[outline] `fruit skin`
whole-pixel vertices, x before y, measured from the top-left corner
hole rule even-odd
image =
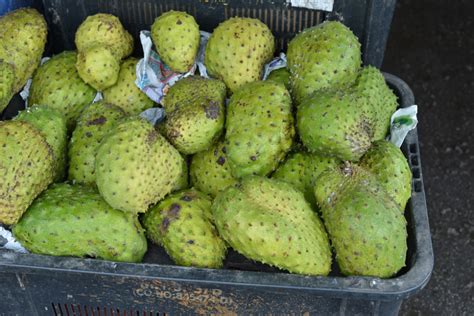
[[[269,75],[267,79],[267,80],[271,80],[284,85],[287,90],[290,89],[290,73],[287,67],[283,68],[280,68],[272,71]]]
[[[52,57],[38,68],[33,77],[28,100],[30,104],[36,104],[39,106],[47,106],[60,112],[64,115],[67,121],[68,130],[70,131],[74,128],[76,121],[84,107],[93,102],[96,92],[95,90],[81,79],[75,67],[77,59],[77,53],[73,51],[66,51]]]
[[[199,47],[200,38],[199,27],[194,18],[185,12],[175,11],[171,10],[163,14],[156,18],[151,28],[151,36],[160,57],[173,71],[182,73],[187,72],[193,66]]]
[[[155,243],[163,246],[175,263],[179,265],[210,268],[218,268],[222,267],[226,251],[226,246],[223,240],[220,238],[214,225],[211,209],[211,201],[208,196],[194,189],[190,189],[171,195],[152,208],[144,216],[143,224],[147,232],[147,236]]]
[[[331,254],[328,239],[324,227],[316,214],[305,200],[303,194],[285,182],[255,176],[251,176],[243,179],[239,184],[229,187],[217,196],[213,203],[212,208],[216,226],[221,236],[232,248],[250,259],[269,264],[293,273],[297,273],[309,275],[327,275],[331,267]]]
[[[232,175],[229,165],[226,151],[227,153],[226,147],[223,141],[219,141],[207,150],[195,154],[192,158],[190,168],[190,174],[192,185],[199,190],[214,197],[228,187],[236,183],[237,181]]]
[[[181,176],[182,168],[182,158],[178,151],[161,136],[148,121],[140,118],[133,117],[124,120],[117,125],[110,132],[102,141],[96,156],[96,182],[99,192],[112,207],[125,211],[134,213],[147,211],[149,206],[158,202],[173,189]]]
[[[361,55],[360,44],[357,38],[352,31],[341,23],[336,21],[327,21],[313,27],[305,29],[289,42],[287,53],[288,67],[291,73],[290,81],[292,96],[298,105],[307,97],[315,92],[325,89],[338,89],[353,84],[357,77],[359,68],[361,64]]]
[[[81,184],[95,186],[96,182],[95,165],[95,158],[100,144],[103,138],[117,125],[120,120],[126,116],[125,112],[119,107],[101,100],[86,107],[77,121],[77,124],[69,143],[69,149],[68,153],[69,161],[69,168],[68,179],[74,182]]]
[[[346,275],[352,275],[371,276],[383,278],[391,277],[405,265],[407,246],[406,220],[396,204],[382,188],[374,176],[360,167],[348,164],[344,167],[326,171],[320,177],[315,188],[315,195],[322,212],[324,222],[336,253],[336,258],[342,273]]]
[[[60,182],[64,179],[65,175],[67,160],[66,162],[67,140],[67,130],[65,117],[59,112],[51,108],[43,106],[33,106],[19,113],[13,120],[28,122],[36,128],[44,138],[53,151],[54,161],[55,166],[54,169],[54,182]]]
[[[78,55],[76,66],[79,76],[88,84],[98,91],[102,91],[114,85],[118,80],[120,69],[120,62],[119,60],[109,47],[98,45],[94,45],[81,50]]]
[[[138,115],[143,111],[154,106],[154,102],[135,85],[136,75],[136,66],[138,61],[136,58],[130,57],[123,62],[120,68],[118,79],[115,85],[104,90],[103,95],[105,101],[121,107],[128,115]]]
[[[205,65],[210,76],[223,80],[231,93],[235,92],[239,88],[245,84],[251,82],[261,80],[263,67],[273,56],[275,48],[275,40],[269,28],[259,20],[250,18],[233,17],[219,24],[210,37],[206,47],[205,60]]]
[[[286,89],[281,85],[272,81],[260,81],[247,84],[232,95],[227,111],[226,132],[225,140],[229,163],[233,176],[238,177],[249,175],[267,175],[274,170],[283,159],[290,148],[293,140],[294,132],[290,95]]]
[[[54,184],[34,201],[28,210],[13,230],[15,236],[25,248],[34,253],[60,256],[93,257],[108,260],[130,262],[140,262],[148,248],[144,232],[136,217],[112,208],[93,189],[76,185],[63,184]]]
[[[159,127],[163,134],[180,152],[187,155],[196,153],[207,149],[218,139],[224,129],[225,111],[225,100],[226,90],[225,86],[221,81],[195,76],[190,76],[179,81],[171,87],[168,93],[162,101],[166,114],[165,122]]]
[[[15,74],[13,66],[0,60],[0,113],[5,109],[14,94]]]
[[[20,121],[4,121],[0,123],[0,168],[2,176],[0,178],[0,223],[7,225],[15,224],[31,203],[53,180],[55,163],[53,151],[39,131],[34,126],[29,123]]]
[[[189,177],[188,168],[187,157],[182,157],[181,169],[180,170],[180,175],[172,190],[172,192],[174,192],[186,189],[189,187]]]

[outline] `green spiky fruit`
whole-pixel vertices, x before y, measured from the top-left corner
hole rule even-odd
[[[39,131],[30,123],[19,121],[4,121],[0,123],[0,168],[2,176],[0,178],[0,223],[7,225],[15,224],[20,218],[34,199],[53,181],[55,164],[53,151]]]
[[[122,212],[111,207],[93,189],[77,185],[61,184],[55,184],[38,197],[13,230],[15,236],[25,248],[34,253],[60,256],[91,257],[114,261],[135,262],[141,261],[147,249],[147,244],[144,232],[135,215]]]
[[[190,189],[172,195],[167,198],[154,207],[145,215],[143,223],[149,238],[154,242],[164,247],[167,252],[177,265],[212,268],[218,268],[222,267],[226,249],[224,241],[220,238],[214,225],[211,209],[211,200],[204,194],[194,189]]]
[[[200,36],[199,31],[199,27],[194,18],[185,12],[175,11],[171,10],[163,14],[156,18],[151,28],[151,36],[160,57],[173,71],[182,73],[187,72],[193,66],[199,47]]]
[[[72,130],[79,115],[83,108],[92,102],[96,94],[95,90],[81,79],[76,69],[77,53],[73,51],[66,51],[53,57],[38,68],[33,77],[28,100],[30,104],[45,105],[62,113],[66,117],[68,129]]]
[[[273,56],[275,48],[275,40],[269,28],[259,20],[250,18],[233,17],[221,23],[213,32],[206,46],[205,63],[208,73],[213,77],[223,80],[230,91],[234,92],[243,85],[250,82],[261,80],[263,67]]]
[[[96,177],[95,170],[95,159],[98,148],[102,140],[121,119],[125,117],[125,112],[117,106],[107,103],[103,101],[99,101],[86,107],[79,118],[75,129],[70,140],[68,156],[69,156],[69,168],[68,179],[82,184],[95,186]]]
[[[150,123],[143,119],[137,118],[130,118],[119,123],[102,141],[96,156],[96,183],[100,193],[111,206],[118,209],[134,213],[146,211],[150,205],[158,202],[174,188],[182,173],[182,158],[178,151],[161,136]]]
[[[193,154],[205,150],[216,141],[223,131],[225,115],[225,103],[226,88],[222,81],[195,76],[191,76],[181,80],[171,87],[168,93],[164,98],[162,102],[166,112],[166,119],[160,128],[167,139],[183,154]]]
[[[290,79],[292,96],[298,104],[316,91],[327,89],[338,89],[351,84],[356,80],[361,61],[360,43],[351,30],[339,22],[333,21],[327,21],[316,26],[306,29],[289,42],[287,54],[288,66],[291,73]]]
[[[304,198],[303,194],[285,182],[254,176],[244,178],[240,184],[229,187],[217,196],[212,207],[216,226],[223,239],[234,249],[250,259],[269,264],[293,273],[297,273],[309,275],[328,275],[331,265],[331,253],[327,236],[323,225]]]
[[[78,55],[76,66],[79,76],[88,84],[98,91],[102,91],[114,85],[117,81],[119,76],[120,68],[119,60],[109,46],[95,45],[87,48],[80,51]]]
[[[281,85],[272,81],[261,81],[247,84],[236,92],[231,98],[228,107],[226,126],[226,145],[228,158],[232,173],[236,177],[242,177],[246,175],[266,175],[273,171],[283,159],[291,146],[294,134],[293,120],[290,95],[286,89]]]
[[[286,90],[290,88],[290,81],[289,83],[290,77],[290,73],[287,67],[283,68],[280,68],[272,71],[269,75],[267,79],[267,80],[271,80],[281,84],[285,86]]]
[[[15,75],[14,69],[12,65],[7,63],[0,60],[0,113],[6,108],[14,93]]]
[[[66,163],[67,137],[66,118],[59,112],[51,108],[43,106],[34,106],[19,113],[13,120],[28,122],[40,131],[40,133],[46,140],[53,152],[55,164],[54,179],[55,182],[61,182],[65,175]]]
[[[349,275],[371,276],[384,278],[391,277],[405,265],[407,246],[407,239],[406,221],[396,204],[382,188],[374,176],[360,167],[347,165],[343,168],[338,168],[324,172],[320,177],[315,189],[315,195],[322,212],[324,221],[336,253],[336,258],[342,273]]]
[[[223,141],[220,141],[205,151],[199,152],[192,157],[190,168],[190,174],[192,185],[201,191],[214,197],[229,186],[236,183],[236,179],[233,177],[229,166],[226,147]]]

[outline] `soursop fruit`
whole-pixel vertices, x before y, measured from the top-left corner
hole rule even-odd
[[[151,28],[151,36],[160,57],[173,71],[181,73],[187,72],[193,65],[199,48],[200,36],[198,25],[193,17],[185,12],[175,11],[171,10],[160,15],[154,22]]]
[[[317,201],[321,208],[323,218],[335,251],[338,264],[342,273],[348,275],[359,275],[386,278],[392,276],[405,266],[407,247],[407,239],[406,221],[398,206],[385,191],[377,180],[372,174],[360,167],[348,164],[336,169],[325,171],[316,183],[315,194]]]
[[[328,21],[304,30],[291,40],[288,46],[287,55],[288,65],[291,75],[290,80],[292,96],[298,105],[307,97],[317,91],[328,89],[339,89],[352,84],[356,80],[361,63],[361,55],[360,44],[357,38],[352,31],[341,23],[336,21]]]
[[[225,111],[225,103],[226,89],[222,81],[195,76],[191,76],[180,80],[170,88],[167,94],[162,101],[166,113],[166,117],[160,129],[167,139],[183,154],[193,154],[207,149],[218,139],[224,129]]]
[[[124,61],[120,67],[119,75],[116,84],[103,91],[103,96],[105,101],[116,105],[120,107],[129,115],[138,115],[143,111],[154,106],[154,102],[143,92],[135,85],[136,75],[136,66],[138,61],[136,58],[130,57]]]
[[[183,190],[189,187],[189,177],[188,168],[187,157],[183,157],[180,171],[180,175],[172,190],[172,192]]]
[[[74,182],[82,184],[95,186],[96,179],[95,168],[95,158],[100,144],[102,140],[122,118],[126,116],[125,112],[119,107],[101,100],[86,107],[79,118],[75,129],[69,143],[69,169],[68,178]]]
[[[27,122],[37,128],[51,148],[53,152],[55,168],[54,169],[54,182],[61,182],[65,176],[66,167],[67,133],[66,121],[64,116],[59,112],[51,108],[43,106],[33,106],[19,113],[14,119],[15,120]]]
[[[275,48],[275,40],[269,28],[263,23],[257,19],[237,17],[233,17],[223,22],[215,29],[210,37],[206,47],[205,58],[205,65],[210,76],[223,80],[228,88],[232,93],[245,84],[251,82],[261,80],[263,67],[273,56]]]
[[[27,249],[33,253],[60,256],[91,257],[114,261],[135,262],[141,261],[147,249],[147,243],[143,229],[135,216],[112,208],[104,201],[102,197],[91,188],[83,187],[79,185],[55,184],[37,198],[14,228],[13,232],[17,240]]]
[[[331,267],[331,253],[327,235],[323,225],[304,198],[303,194],[285,182],[255,176],[251,176],[243,179],[239,184],[229,187],[217,196],[212,206],[215,223],[220,235],[232,248],[250,259],[265,263],[295,273],[310,275],[327,275]]]
[[[290,89],[290,73],[287,67],[283,68],[280,68],[272,71],[269,75],[267,79],[267,80],[271,80],[278,83],[283,84],[286,89]]]
[[[226,244],[219,236],[213,222],[213,218],[211,208],[212,203],[208,196],[194,189],[190,189],[171,195],[152,208],[144,216],[143,224],[147,232],[147,236],[155,243],[163,246],[175,263],[179,265],[210,268],[218,268],[222,267],[226,251]]]
[[[264,176],[275,170],[291,147],[294,134],[293,120],[290,95],[286,89],[281,85],[272,81],[260,81],[247,84],[232,95],[227,111],[226,132],[225,141],[228,159],[233,175],[237,178],[252,174]]]
[[[13,66],[0,60],[0,113],[5,109],[14,94],[15,74]]]
[[[45,105],[62,113],[66,118],[69,131],[74,128],[76,121],[84,107],[91,103],[95,99],[96,91],[82,80],[75,67],[77,59],[77,53],[73,51],[65,51],[53,57],[38,68],[33,77],[28,100],[30,104],[37,104],[39,107]]]
[[[237,181],[232,175],[229,165],[227,155],[227,150],[223,141],[219,141],[207,150],[198,153],[193,156],[190,167],[190,174],[192,185],[199,190],[214,197],[228,187],[236,183]]]
[[[182,172],[182,158],[178,151],[161,136],[150,123],[143,119],[133,117],[124,120],[114,127],[103,140],[97,152],[95,164],[96,182],[99,192],[112,207],[125,211],[134,213],[147,211],[149,206],[158,202],[174,188],[179,180]]]
[[[19,121],[4,121],[0,123],[0,172],[2,176],[0,178],[0,223],[7,225],[15,224],[35,198],[53,182],[55,167],[54,155],[53,151],[39,131],[30,123]]]
[[[79,76],[88,84],[98,91],[102,91],[114,85],[118,80],[120,69],[120,60],[116,57],[117,55],[112,51],[110,47],[99,45],[94,45],[86,48],[80,51],[78,55],[76,66]]]

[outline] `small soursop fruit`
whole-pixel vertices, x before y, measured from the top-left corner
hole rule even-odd
[[[190,189],[172,195],[162,201],[145,214],[143,224],[147,232],[148,237],[157,244],[163,245],[166,251],[177,265],[212,268],[218,268],[222,267],[226,251],[226,246],[224,242],[218,234],[213,222],[211,207],[211,200],[204,194],[194,189]]]
[[[221,81],[195,76],[182,79],[172,86],[162,102],[166,112],[166,118],[160,128],[165,137],[183,154],[193,154],[207,149],[218,139],[222,132],[224,127],[225,113],[225,104],[224,106],[226,91],[225,86]]]
[[[61,184],[55,184],[38,197],[13,230],[15,236],[25,248],[34,253],[61,256],[91,257],[114,261],[137,262],[141,261],[147,249],[147,244],[144,232],[136,216],[122,212],[111,207],[93,189],[77,185]]]
[[[239,184],[229,187],[217,196],[212,207],[216,226],[223,239],[234,249],[250,259],[269,264],[291,272],[309,275],[328,275],[331,265],[331,253],[327,236],[323,225],[304,198],[303,194],[285,182],[255,176],[251,176],[244,179]]]
[[[98,91],[102,91],[114,85],[118,80],[120,69],[120,64],[119,60],[113,52],[110,47],[100,45],[96,45],[84,49],[79,52],[76,67],[81,78],[88,84]]]
[[[232,173],[236,178],[251,174],[264,176],[273,171],[284,158],[291,146],[294,134],[293,120],[290,95],[282,85],[271,81],[261,81],[247,84],[236,92],[231,98],[228,106],[226,126],[226,144],[227,154]]]
[[[7,225],[15,224],[35,198],[53,182],[55,164],[53,151],[39,131],[30,123],[18,121],[5,121],[0,123],[0,172],[2,176],[0,178],[0,223]]]
[[[34,106],[19,113],[14,119],[15,120],[27,122],[34,126],[46,140],[53,152],[55,164],[54,179],[55,182],[60,182],[64,179],[66,167],[67,134],[66,121],[64,116],[59,112],[51,108],[43,106]]]
[[[6,108],[14,94],[15,74],[14,69],[12,65],[7,63],[0,60],[0,113]]]
[[[69,147],[69,180],[82,184],[95,186],[96,179],[95,168],[95,158],[100,144],[102,140],[113,128],[120,120],[126,116],[124,111],[117,106],[107,103],[103,101],[99,101],[86,107],[79,118],[75,129],[70,140]]]
[[[213,32],[206,46],[205,63],[208,73],[213,77],[223,80],[230,91],[235,92],[238,88],[247,83],[260,80],[262,73],[264,64],[268,62],[273,56],[275,48],[275,40],[269,28],[259,20],[250,18],[233,17],[221,23]]]
[[[179,180],[182,172],[182,158],[178,151],[161,136],[150,123],[140,118],[130,118],[119,123],[102,141],[96,156],[96,181],[99,191],[106,201],[113,207],[125,211],[134,213],[147,211],[149,206],[158,202],[174,188]]]
[[[328,21],[304,30],[289,42],[287,54],[288,66],[291,73],[290,79],[292,96],[298,105],[307,97],[317,91],[325,89],[338,89],[352,84],[356,80],[359,68],[361,64],[361,55],[360,44],[357,38],[351,31],[351,30],[339,22],[333,21]]]
[[[85,83],[80,77],[75,67],[77,59],[77,53],[72,51],[66,51],[53,57],[38,68],[33,77],[28,100],[30,104],[37,104],[39,107],[45,105],[62,113],[66,118],[69,131],[72,131],[77,119],[84,107],[91,103],[94,99],[96,92],[93,88]]]
[[[118,79],[115,85],[112,86],[103,91],[103,96],[105,101],[116,105],[120,107],[129,115],[137,115],[149,108],[153,107],[154,103],[147,95],[138,88],[135,83],[136,77],[136,67],[138,60],[132,57],[131,57],[126,60],[121,65]]]
[[[151,28],[151,36],[160,57],[173,71],[182,73],[187,72],[193,66],[199,47],[200,38],[199,27],[194,18],[190,15],[184,12],[176,11],[169,11],[156,18]]]
[[[199,152],[192,157],[190,168],[190,174],[192,185],[199,190],[214,197],[229,186],[234,184],[238,181],[233,177],[230,169],[226,152],[227,152],[226,147],[223,141],[220,141],[205,151]]]
[[[283,68],[280,68],[272,71],[269,75],[267,79],[284,85],[286,89],[290,89],[290,81],[289,83],[290,77],[290,73],[287,67]]]

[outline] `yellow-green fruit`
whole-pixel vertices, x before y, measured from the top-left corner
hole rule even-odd
[[[60,256],[91,257],[114,261],[135,262],[141,261],[147,249],[147,243],[145,235],[136,215],[128,214],[112,208],[93,189],[77,185],[61,184],[55,184],[38,197],[30,207],[13,230],[15,236],[25,248],[34,253]]]
[[[251,82],[261,80],[263,67],[273,56],[275,48],[275,40],[269,28],[263,23],[257,19],[236,17],[233,17],[221,23],[213,32],[206,46],[205,63],[208,73],[213,77],[220,79],[225,82],[227,87],[232,93],[245,84]]]
[[[96,179],[95,170],[95,159],[98,148],[102,140],[120,120],[126,116],[124,111],[117,106],[107,103],[103,101],[99,101],[86,107],[79,118],[75,129],[70,140],[69,147],[69,168],[68,179],[78,183],[95,186]]]
[[[243,179],[241,183],[228,188],[217,196],[212,206],[215,223],[220,235],[232,248],[250,259],[269,264],[293,273],[298,273],[308,275],[327,275],[331,267],[331,253],[327,235],[323,225],[316,214],[305,200],[303,194],[286,182],[260,177],[252,176]]]
[[[12,65],[7,63],[0,60],[0,113],[5,109],[14,94],[15,74],[14,69]]]
[[[15,224],[33,201],[53,181],[55,164],[53,151],[39,131],[34,126],[29,123],[20,121],[5,121],[0,123],[0,170],[2,175],[0,178],[0,223],[7,225]]]
[[[99,45],[91,46],[79,51],[76,66],[79,76],[88,84],[98,91],[102,91],[114,85],[118,80],[120,69],[120,61],[110,47]]]
[[[185,189],[189,187],[189,179],[187,159],[186,157],[183,157],[181,166],[180,175],[172,190],[172,192],[179,191]]]
[[[272,71],[269,75],[267,79],[267,80],[271,80],[275,82],[279,83],[285,86],[286,89],[290,89],[290,73],[287,67],[283,68],[280,68]]]
[[[190,15],[184,12],[176,11],[171,10],[165,13],[156,18],[151,28],[151,36],[160,57],[173,71],[182,73],[187,71],[193,66],[199,47],[200,36],[199,31],[199,27],[194,18]]]
[[[143,224],[147,232],[148,237],[155,243],[163,246],[167,252],[177,265],[212,268],[218,268],[222,267],[226,249],[224,241],[220,238],[214,225],[211,209],[211,200],[204,194],[194,189],[190,189],[171,195],[147,212],[144,217]]]

